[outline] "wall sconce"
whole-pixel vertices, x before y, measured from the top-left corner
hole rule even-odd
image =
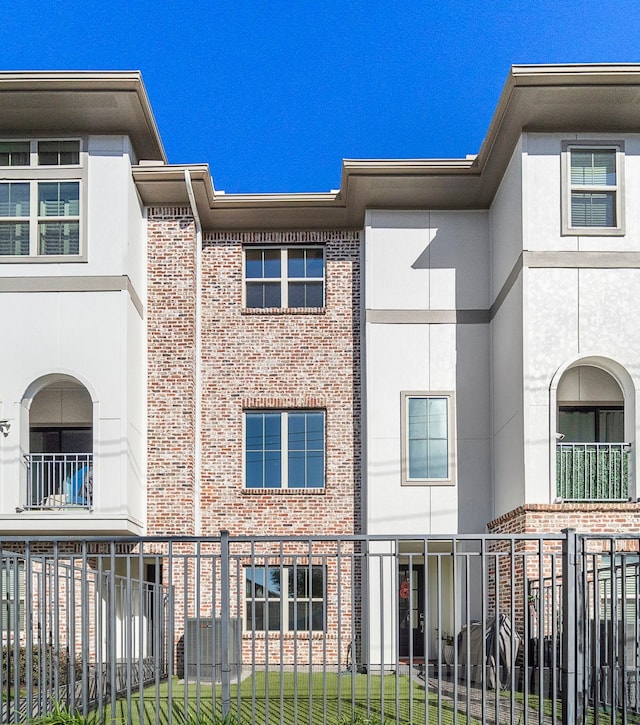
[[[10,421],[7,419],[0,419],[0,433],[2,433],[4,437],[7,437],[10,429],[11,425]]]

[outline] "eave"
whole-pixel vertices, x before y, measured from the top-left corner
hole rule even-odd
[[[511,69],[484,140],[476,157],[461,159],[343,160],[340,191],[321,194],[226,194],[215,192],[207,166],[141,166],[134,169],[134,177],[143,201],[150,205],[188,202],[184,184],[184,172],[187,167],[193,177],[198,211],[204,228],[212,230],[299,229],[363,228],[365,209],[376,208],[407,210],[426,209],[452,210],[489,208],[522,132],[597,133],[627,133],[640,131],[640,64],[605,65],[515,66]]]
[[[154,159],[166,162],[166,156],[141,76],[138,71],[70,72],[21,71],[17,72],[0,72],[0,92],[2,100],[0,107],[0,136],[6,137],[32,135],[112,134],[129,136],[138,159]]]

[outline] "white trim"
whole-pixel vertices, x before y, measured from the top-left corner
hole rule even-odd
[[[316,310],[324,308],[326,303],[326,247],[323,245],[302,243],[293,245],[244,245],[242,251],[242,277],[243,281],[242,292],[242,303],[243,309],[272,309],[268,307],[247,308],[247,289],[249,285],[270,283],[275,284],[279,282],[280,286],[280,305],[273,309],[309,309]],[[288,277],[288,250],[309,250],[314,249],[322,251],[323,267],[323,277]],[[280,276],[271,278],[262,277],[258,278],[246,278],[246,251],[276,251],[280,250]],[[291,307],[288,302],[288,286],[290,282],[300,282],[322,284],[322,304],[317,307]]]
[[[561,219],[561,232],[563,236],[621,236],[625,234],[624,206],[624,141],[619,140],[613,141],[572,140],[562,142],[561,161],[561,186],[562,190]],[[570,157],[573,150],[610,150],[615,151],[616,168],[616,183],[613,185],[574,187],[571,182],[571,166]],[[587,193],[592,192],[613,192],[615,196],[615,203],[616,225],[611,227],[587,227],[573,226],[571,216],[571,197],[572,191],[582,189]]]
[[[455,393],[451,391],[401,391],[401,485],[405,486],[426,485],[455,485],[456,479],[455,400]],[[408,451],[409,440],[408,435],[408,408],[407,401],[413,398],[429,399],[436,398],[444,398],[447,402],[447,464],[448,474],[446,478],[409,478],[408,471],[409,456]]]

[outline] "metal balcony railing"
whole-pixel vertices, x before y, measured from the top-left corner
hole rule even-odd
[[[36,509],[59,510],[69,508],[85,508],[89,510],[92,506],[93,482],[92,478],[93,464],[93,453],[60,453],[50,454],[32,453],[24,456],[27,469],[27,499],[25,505],[25,509]]]
[[[628,499],[629,460],[631,444],[627,443],[563,443],[557,444],[556,466],[557,470],[557,484],[556,491],[557,497],[565,501],[622,501]]]

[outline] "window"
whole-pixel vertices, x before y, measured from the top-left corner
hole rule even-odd
[[[247,630],[258,631],[324,631],[326,619],[325,612],[326,572],[324,566],[300,564],[292,566],[254,566],[245,568],[245,625]]]
[[[324,306],[324,249],[316,247],[298,248],[271,248],[245,248],[245,308],[320,308]]]
[[[453,393],[402,393],[401,407],[402,411],[402,484],[454,484],[453,407]]]
[[[566,443],[594,443],[598,442],[607,443],[617,443],[624,442],[624,410],[621,406],[560,406],[558,417],[558,432],[562,434]]]
[[[324,487],[325,469],[325,411],[310,410],[278,411],[245,411],[245,487],[251,489],[319,489]]]
[[[25,578],[24,563],[13,558],[5,557],[2,565],[0,584],[1,588],[0,605],[2,609],[0,616],[0,625],[3,633],[16,629],[24,631],[25,617]]]
[[[565,145],[563,156],[565,167],[565,177],[568,181],[567,186],[567,194],[563,211],[563,232],[577,234],[601,234],[622,233],[622,196],[621,189],[622,145],[603,146],[589,145]]]
[[[0,167],[5,167],[2,172],[3,180],[0,184],[0,257],[37,257],[78,256],[80,252],[80,169],[80,141],[5,141],[0,143]]]

